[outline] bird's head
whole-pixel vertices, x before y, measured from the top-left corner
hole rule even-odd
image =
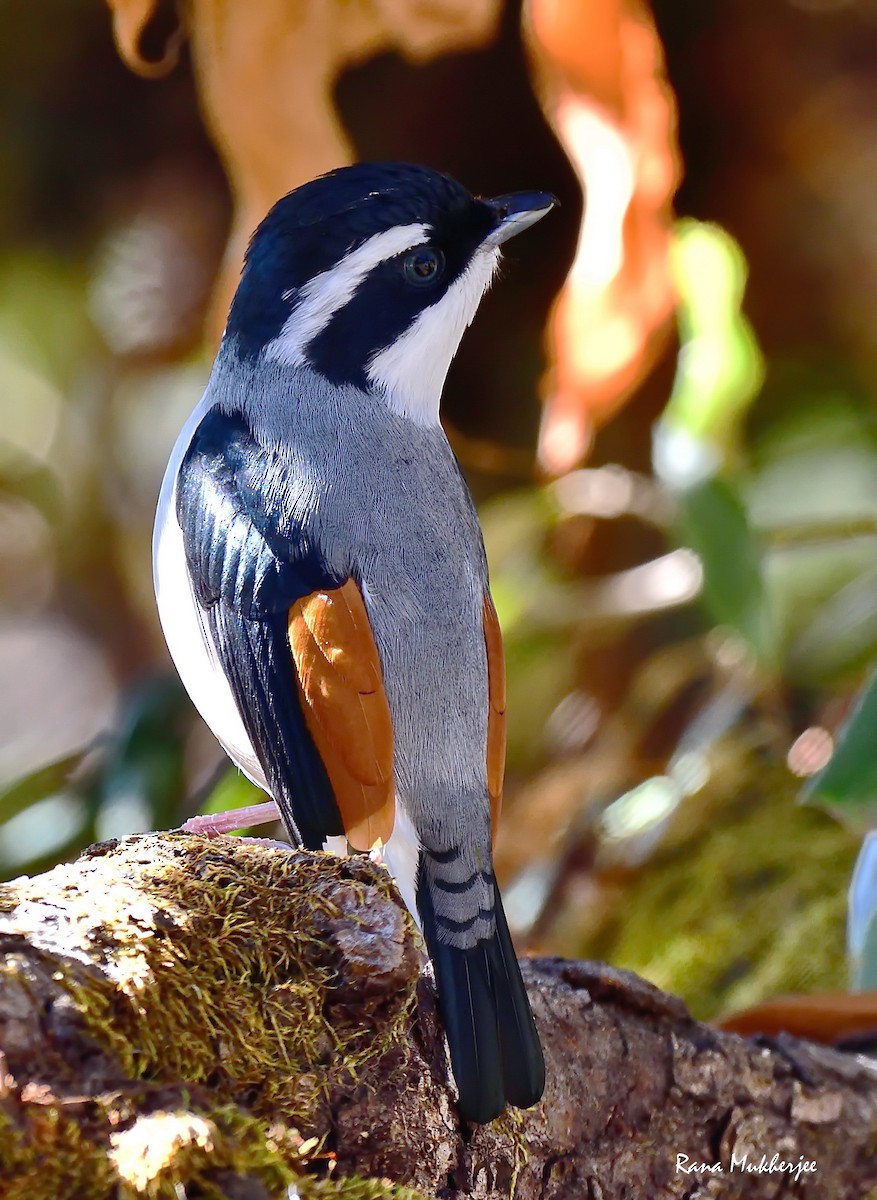
[[[335,384],[350,384],[380,392],[393,409],[425,424],[436,420],[443,381],[463,333],[473,318],[498,263],[501,244],[545,215],[557,201],[550,194],[530,192],[479,200],[451,178],[418,165],[363,163],[333,171],[296,189],[276,203],[254,234],[226,328],[226,342],[240,356],[309,366]]]

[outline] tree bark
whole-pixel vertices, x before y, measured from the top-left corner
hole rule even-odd
[[[877,1188],[877,1065],[788,1037],[768,1045],[714,1030],[691,1019],[682,1002],[628,973],[597,964],[553,959],[528,960],[523,967],[546,1054],[547,1093],[538,1107],[480,1128],[459,1122],[430,980],[412,926],[386,874],[363,858],[338,860],[235,839],[168,834],[138,837],[94,847],[75,863],[0,888],[0,1196],[32,1200],[112,1196],[343,1197],[423,1196],[529,1200],[746,1196],[861,1200]]]

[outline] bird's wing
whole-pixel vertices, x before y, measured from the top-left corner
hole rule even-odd
[[[506,674],[501,630],[490,594],[486,591],[483,606],[483,624],[487,655],[488,683],[487,778],[491,809],[491,821],[492,839],[495,843],[501,809],[506,753]]]
[[[356,850],[367,851],[388,841],[394,826],[393,728],[382,680],[381,665],[361,592],[355,582],[350,579],[338,589],[315,592],[295,602],[289,610],[289,639],[306,726],[329,775],[348,841]]]
[[[211,410],[197,429],[180,469],[177,488],[177,511],[195,596],[206,616],[205,627],[271,791],[291,831],[309,848],[320,848],[327,837],[344,834],[357,849],[368,850],[391,835],[395,810],[392,724],[381,677],[380,661],[359,587],[353,579],[337,577],[329,568],[305,519],[290,516],[296,505],[284,503],[289,470],[279,456],[259,445],[242,417]],[[283,512],[283,522],[267,509],[268,496]]]

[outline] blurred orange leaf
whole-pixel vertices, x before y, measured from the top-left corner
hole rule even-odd
[[[877,991],[868,991],[859,993],[829,993],[778,997],[755,1007],[730,1014],[716,1023],[725,1030],[747,1036],[761,1035],[772,1036],[783,1033],[827,1044],[875,1034],[877,1030]]]
[[[201,101],[208,129],[224,161],[235,197],[235,214],[224,267],[214,295],[211,333],[217,341],[238,277],[245,247],[253,229],[279,197],[311,177],[353,160],[353,152],[333,105],[333,87],[343,68],[391,48],[416,61],[484,44],[494,36],[501,9],[500,0],[250,0],[244,4],[227,4],[212,0],[192,0],[186,17]],[[143,66],[142,35],[163,10],[160,0],[108,0],[113,9],[116,40],[125,62],[141,73],[159,73]]]
[[[132,71],[144,77],[155,78],[166,75],[176,64],[186,34],[177,16],[176,5],[168,0],[108,0],[113,16],[113,32],[119,54]]]
[[[613,416],[647,374],[666,343],[675,300],[669,257],[673,218],[672,199],[682,173],[676,137],[676,104],[666,78],[661,44],[649,11],[641,0],[529,0],[525,12],[525,34],[534,66],[541,102],[578,174],[587,200],[574,263],[552,313],[547,336],[550,359],[539,451],[541,466],[554,475],[574,467],[587,453],[595,428]]]

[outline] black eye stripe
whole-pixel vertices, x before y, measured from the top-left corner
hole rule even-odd
[[[477,228],[470,236],[454,235],[454,231],[441,230],[441,236],[422,241],[404,251],[377,264],[363,279],[350,299],[334,312],[326,327],[306,345],[305,354],[311,366],[331,382],[350,383],[365,389],[369,387],[366,373],[370,362],[377,353],[393,343],[412,323],[423,310],[438,303],[446,290],[468,266],[484,233]],[[424,281],[410,282],[405,272],[405,261],[424,252],[436,252],[440,257],[440,269]]]

